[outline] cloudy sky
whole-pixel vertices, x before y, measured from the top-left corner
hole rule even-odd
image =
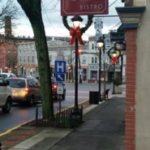
[[[62,17],[60,11],[60,0],[42,0],[42,12],[43,18],[46,34],[48,36],[69,36],[69,32],[64,26],[62,22]],[[19,10],[19,16],[18,14],[19,20],[19,24],[15,30],[14,31],[15,35],[33,36],[33,33],[32,28],[26,16],[20,6],[17,2],[17,0],[14,0],[14,3],[18,6]],[[120,19],[117,17],[102,17],[103,24],[103,28],[102,32],[104,33],[108,33],[109,31],[113,29],[117,29],[121,24]],[[120,1],[122,0],[109,0],[109,14],[107,15],[117,15],[115,7],[121,7],[125,5]],[[95,35],[95,31],[94,26],[93,24],[86,32],[83,36],[84,41],[85,40],[89,40],[88,39],[89,36],[93,36]],[[85,20],[82,22],[82,26],[84,26],[85,25],[87,21],[87,17],[85,16],[80,16]],[[67,18],[70,26],[73,26],[70,24],[72,24],[70,20],[73,16]]]

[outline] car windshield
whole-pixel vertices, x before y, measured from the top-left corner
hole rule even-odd
[[[9,87],[16,88],[25,88],[25,80],[23,79],[7,79],[9,82]]]
[[[2,78],[5,79],[7,78],[7,75],[5,74],[0,74],[0,77],[4,77]]]

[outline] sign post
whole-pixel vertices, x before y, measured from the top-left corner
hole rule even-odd
[[[55,68],[56,80],[59,81],[65,81],[66,65],[66,61],[55,61]]]

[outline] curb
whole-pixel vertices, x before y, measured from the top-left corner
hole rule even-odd
[[[8,150],[29,150],[33,148],[34,149],[39,150],[38,148],[41,144],[43,145],[45,139],[52,139],[54,140],[50,140],[49,144],[44,146],[42,149],[43,150],[47,150],[51,148],[55,145],[72,132],[76,129],[69,129],[51,128],[46,128],[48,129],[44,129],[38,133],[32,136],[27,139],[22,141],[15,145],[9,148]],[[90,100],[86,100],[80,103],[79,104],[79,105],[86,104],[87,103],[87,105],[88,106],[83,109],[83,120],[86,120],[87,117],[90,117],[90,115],[94,115],[97,111],[99,111],[104,108],[104,107],[110,103],[110,101],[112,98],[108,100],[106,100],[98,103],[100,104],[96,104],[90,105],[88,102]],[[5,135],[11,132],[16,129],[20,128],[21,129],[23,125],[31,121],[28,121],[11,129],[0,135],[1,136]],[[71,108],[75,105],[70,105],[72,106],[65,108],[67,109]]]
[[[47,150],[53,147],[54,146],[68,135],[76,129],[77,128],[73,129],[62,129],[56,128],[52,128],[50,129],[46,129],[37,134],[32,137],[29,137],[31,138],[25,140],[9,149],[7,150],[30,150],[30,147],[32,150],[33,146],[35,148],[37,147],[34,145],[38,145],[41,141],[41,143],[44,142],[45,137],[46,138],[55,139],[50,141],[49,140],[49,145],[44,145],[46,146],[41,149],[43,150]],[[92,105],[88,106],[87,108],[83,109],[83,117],[91,111],[94,110],[100,106],[101,104],[104,105],[106,101],[102,102],[98,103],[100,104]],[[87,102],[89,100],[86,100],[86,101],[80,103],[80,104],[83,103],[82,104]],[[74,106],[75,105],[71,106],[68,109]],[[38,148],[36,149],[38,150]]]
[[[9,149],[7,150],[21,150],[21,149],[25,150],[29,150],[31,148],[32,150],[33,146],[35,149],[37,145],[39,145],[40,141],[41,143],[43,142],[44,144],[44,139],[47,138],[51,138],[56,140],[53,140],[49,141],[49,145],[44,145],[46,146],[41,149],[43,150],[47,150],[53,147],[54,146],[68,135],[76,129],[77,128],[73,129],[61,129],[53,128],[48,130],[46,130],[48,129],[44,130],[38,134],[20,143]],[[86,114],[87,115],[92,111],[100,107],[100,104],[101,106],[102,104],[101,109],[105,106],[111,101],[109,100],[110,101],[105,101],[99,102],[99,104],[94,105],[90,105],[90,106],[84,109],[83,110],[83,116],[84,118]],[[88,102],[87,101],[87,100],[83,102],[82,103]],[[69,107],[74,107],[72,106],[71,106]],[[98,110],[100,110],[99,108]],[[56,139],[57,137],[57,141]]]
[[[10,133],[11,132],[19,128],[28,123],[32,122],[34,120],[30,120],[30,121],[25,122],[17,126],[15,126],[15,127],[8,130],[7,131],[0,134],[0,137]],[[77,105],[81,105],[89,101],[90,100],[86,100],[81,102]],[[74,107],[74,105],[72,105],[66,108],[64,109],[68,109]],[[57,111],[56,113],[58,113]]]

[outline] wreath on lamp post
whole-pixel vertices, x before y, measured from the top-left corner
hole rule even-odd
[[[80,29],[82,34],[86,32],[86,31],[91,25],[93,21],[93,17],[95,16],[91,15],[88,15],[88,20],[86,26]],[[64,26],[65,26],[69,31],[71,27],[69,26],[67,20],[67,16],[63,16],[63,20],[62,18]]]

